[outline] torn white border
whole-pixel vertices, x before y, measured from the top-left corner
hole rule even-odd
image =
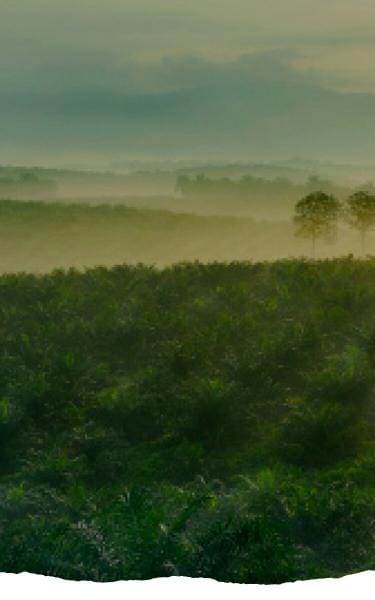
[[[267,586],[231,584],[221,583],[207,579],[195,579],[176,577],[146,581],[138,581],[107,583],[75,582],[23,573],[18,575],[0,573],[0,599],[53,600],[119,600],[140,600],[152,598],[152,600],[203,600],[220,599],[283,600],[322,600],[326,598],[331,600],[375,600],[375,572],[364,572],[359,574],[337,579],[326,579]]]

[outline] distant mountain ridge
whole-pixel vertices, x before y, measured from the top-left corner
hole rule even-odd
[[[322,82],[277,61],[258,56],[220,65],[202,61],[178,61],[162,62],[140,75],[137,83],[125,71],[122,80],[114,84],[100,87],[97,83],[60,87],[46,86],[39,91],[27,89],[0,91],[0,158],[17,150],[19,156],[33,152],[36,157],[52,153],[61,156],[104,156],[115,159],[122,154],[130,157],[162,156],[168,158],[188,156],[204,160],[208,155],[216,160],[268,160],[293,156],[314,156],[325,161],[370,162],[375,153],[375,96],[367,93],[348,93],[326,88]]]

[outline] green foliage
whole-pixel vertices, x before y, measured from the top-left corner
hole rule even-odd
[[[375,516],[374,440],[375,436],[374,378],[375,374],[375,262],[344,259],[320,262],[293,260],[270,263],[185,263],[161,270],[141,265],[54,272],[44,276],[17,274],[0,277],[0,330],[2,334],[0,376],[0,571],[32,571],[61,577],[106,580],[174,575],[205,576],[228,581],[267,583],[322,576],[336,576],[375,567],[373,520]]]
[[[346,203],[346,217],[350,226],[359,231],[361,238],[361,245],[362,253],[364,253],[365,235],[371,230],[375,228],[375,196],[366,191],[357,191],[349,197]]]
[[[319,238],[329,238],[335,235],[337,228],[337,222],[340,211],[340,204],[333,196],[319,191],[311,193],[296,203],[294,222],[297,228],[296,233],[298,236],[305,237],[312,240],[313,246],[313,254],[315,251],[315,241]]]

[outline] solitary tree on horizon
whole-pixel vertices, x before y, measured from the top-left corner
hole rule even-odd
[[[336,198],[321,191],[317,191],[310,194],[298,201],[295,207],[294,223],[296,227],[296,235],[311,240],[312,248],[312,255],[315,260],[316,254],[316,243],[317,239],[322,238],[328,239],[334,236],[337,230],[337,223],[340,212],[340,204]]]
[[[346,220],[351,227],[360,233],[361,245],[361,254],[364,255],[365,249],[365,241],[367,233],[372,229],[375,229],[375,196],[366,191],[358,191],[350,196],[346,202],[345,212]]]

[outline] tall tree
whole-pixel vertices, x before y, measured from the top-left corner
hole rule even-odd
[[[332,196],[320,191],[316,191],[308,195],[297,202],[295,209],[294,222],[296,226],[296,235],[302,237],[310,239],[312,246],[312,255],[314,259],[316,255],[316,241],[320,238],[329,238],[336,234],[338,218],[340,213],[340,203]]]
[[[375,228],[375,195],[370,194],[368,191],[358,191],[349,197],[346,203],[346,209],[345,211],[346,219],[350,226],[355,229],[360,233],[361,245],[361,254],[363,255],[365,251],[365,241],[367,233],[371,230]]]

